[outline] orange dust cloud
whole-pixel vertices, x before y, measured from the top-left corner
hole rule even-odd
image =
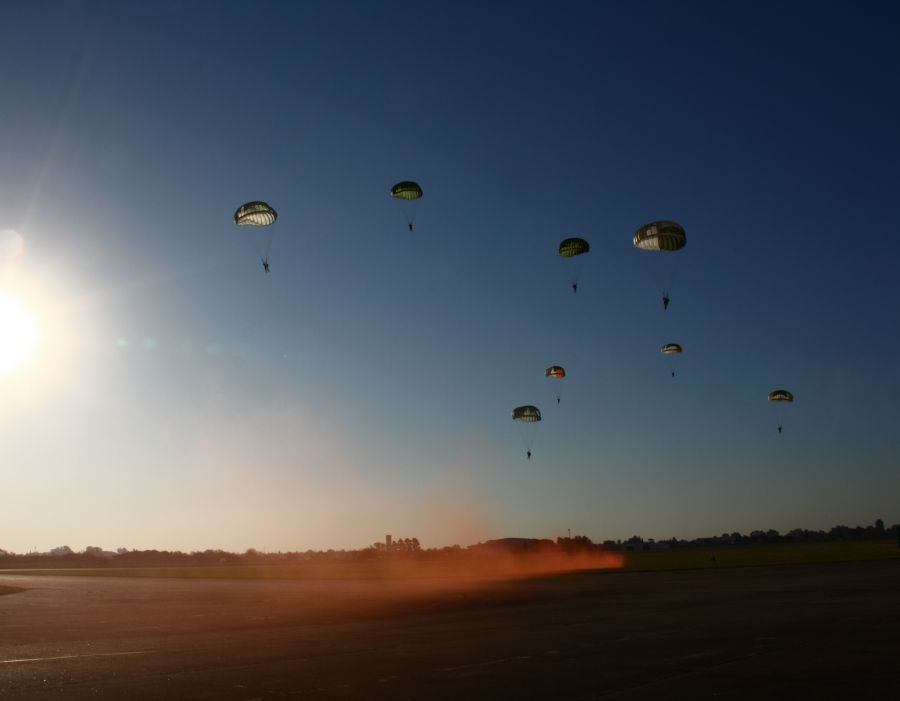
[[[451,578],[484,579],[490,580],[549,576],[570,572],[590,570],[617,569],[624,567],[624,559],[622,554],[591,550],[564,551],[554,545],[521,551],[516,551],[488,544],[465,550],[455,551],[451,549],[409,557],[401,553],[387,555],[379,563],[378,568],[383,576],[394,579],[426,578],[433,579]]]

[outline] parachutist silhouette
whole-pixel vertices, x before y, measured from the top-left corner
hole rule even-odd
[[[414,230],[413,223],[411,222],[408,223],[408,228],[411,233]]]
[[[561,398],[559,397],[557,397],[557,404],[560,404]]]
[[[572,286],[573,292],[576,293],[577,293],[578,284],[577,283],[573,283]]]
[[[262,263],[265,273],[267,274],[270,272],[269,263],[266,257],[262,259]]]
[[[675,375],[675,371],[672,371],[671,374],[671,375],[674,379]]]
[[[664,293],[662,299],[664,310],[666,310],[669,304],[670,300],[667,294]]]
[[[532,453],[529,449],[527,452],[527,459],[529,459],[530,460]]]
[[[778,425],[777,429],[779,434],[781,434],[783,429],[783,427],[782,425]]]

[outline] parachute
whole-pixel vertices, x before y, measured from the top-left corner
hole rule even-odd
[[[512,416],[513,420],[525,423],[533,423],[540,422],[542,419],[540,410],[536,407],[532,405],[525,405],[514,408],[512,412]]]
[[[676,222],[665,220],[660,220],[642,226],[633,234],[633,245],[640,250],[660,252],[673,252],[682,249],[686,244],[686,234],[684,228]],[[674,274],[674,267],[672,263],[666,262],[662,300],[664,310],[668,308],[670,299],[669,292]]]
[[[391,189],[391,196],[397,199],[409,201],[415,200],[421,198],[423,194],[422,188],[416,182],[410,181],[403,181],[394,185]]]
[[[561,380],[566,377],[566,372],[564,368],[560,366],[555,365],[545,369],[545,377]],[[561,400],[561,387],[559,383],[554,383],[556,386],[556,399],[558,405]]]
[[[561,257],[568,258],[587,253],[590,251],[590,246],[588,242],[581,238],[565,238],[559,245],[559,254]]]
[[[672,377],[675,377],[675,358],[684,351],[681,345],[677,343],[669,343],[662,346],[660,349],[661,354],[667,356],[671,356],[671,364],[670,371]]]
[[[540,410],[536,406],[530,405],[525,405],[514,408],[512,412],[512,419],[519,424],[520,433],[523,443],[526,448],[526,455],[530,459],[537,426],[542,419]]]
[[[277,212],[267,203],[260,201],[252,201],[239,206],[234,215],[234,223],[241,227],[263,227],[262,232],[248,233],[248,240],[262,261],[268,273],[268,257],[272,242],[272,232],[269,228],[277,219]]]
[[[560,257],[564,259],[577,258],[571,263],[567,263],[570,275],[570,283],[574,292],[577,292],[578,280],[580,274],[582,259],[575,257],[582,256],[590,251],[590,246],[588,242],[581,238],[566,238],[560,242],[558,252]]]
[[[392,197],[400,203],[405,217],[409,231],[413,231],[417,200],[423,196],[423,191],[421,187],[418,183],[411,181],[402,181],[395,184],[391,189],[390,193]]]
[[[234,215],[235,224],[239,226],[253,226],[257,227],[268,226],[274,223],[277,218],[277,213],[271,206],[264,202],[260,201],[253,201],[241,205],[236,211]]]
[[[782,389],[778,389],[768,393],[768,401],[774,403],[779,406],[777,419],[778,419],[777,429],[779,434],[781,434],[783,429],[784,415],[784,403],[792,403],[794,399],[793,395],[790,391]]]
[[[684,228],[675,222],[663,220],[650,223],[638,229],[633,236],[633,243],[636,248],[649,251],[676,251],[682,249],[686,244],[686,234]]]

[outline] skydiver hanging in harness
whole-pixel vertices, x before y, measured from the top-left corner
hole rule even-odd
[[[530,459],[532,454],[531,450],[527,450],[527,459],[531,460]]]
[[[779,434],[781,434],[783,429],[783,427],[780,423],[777,428]]]
[[[664,291],[662,299],[664,310],[666,310],[669,304],[670,300],[669,295],[665,292]]]
[[[269,265],[267,258],[263,258],[261,259],[264,270],[266,274],[269,274],[270,270]]]
[[[574,293],[577,293],[578,283],[576,282],[572,284],[572,288]]]
[[[411,233],[414,229],[413,224],[412,222],[408,222],[408,228]]]

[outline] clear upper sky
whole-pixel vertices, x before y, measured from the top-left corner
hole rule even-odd
[[[900,320],[900,174],[900,6],[895,3],[653,3],[121,2],[5,2],[0,30],[0,231],[0,289],[36,319],[41,341],[24,363],[0,378],[0,548],[22,552],[59,545],[183,549],[359,548],[390,533],[434,546],[506,536],[554,537],[570,530],[593,538],[678,537],[899,520]],[[247,233],[231,222],[237,205],[260,198],[278,209],[267,276]],[[636,227],[659,218],[683,223],[689,244],[674,255],[637,251],[630,241]],[[574,295],[557,244],[570,235],[591,242]],[[412,234],[388,188],[409,178],[424,187]],[[523,403],[543,409],[530,461],[509,412]],[[567,368],[560,405],[543,370],[554,363]],[[674,379],[659,347],[669,341],[683,345]],[[765,398],[780,387],[797,397],[782,415]],[[670,279],[672,304],[664,312],[659,297]]]

